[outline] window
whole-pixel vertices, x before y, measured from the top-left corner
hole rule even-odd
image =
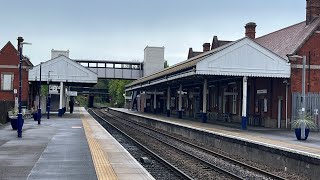
[[[13,74],[11,73],[2,73],[1,76],[1,90],[13,90]]]

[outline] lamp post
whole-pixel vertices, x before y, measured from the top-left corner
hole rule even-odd
[[[53,71],[48,71],[48,77],[47,82],[48,88],[48,92],[47,97],[48,95],[47,100],[47,119],[50,119],[50,110],[51,96],[49,93],[49,89],[50,79],[50,73]]]
[[[30,43],[22,42],[24,41],[23,37],[18,37],[18,41],[19,55],[20,62],[19,63],[19,89],[18,102],[19,106],[18,119],[18,129],[17,127],[18,138],[21,138],[22,136],[22,129],[23,125],[22,110],[21,102],[22,94],[22,65],[23,57],[22,52],[24,43],[25,44],[32,44]]]
[[[290,55],[292,56],[288,56],[289,60],[293,60],[302,59],[302,90],[301,107],[301,114],[302,118],[305,118],[305,87],[305,82],[306,66],[306,58],[305,54],[304,56],[294,55]],[[302,121],[301,126],[301,131],[302,139],[305,139],[305,127],[306,125],[304,121]]]

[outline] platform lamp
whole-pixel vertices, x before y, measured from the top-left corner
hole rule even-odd
[[[47,119],[50,119],[50,110],[51,96],[49,93],[50,79],[50,73],[54,71],[48,71],[48,75],[47,82],[48,88],[47,97],[48,95],[47,100]]]
[[[288,55],[289,60],[291,61],[295,61],[299,59],[302,59],[302,90],[301,107],[301,114],[302,118],[305,118],[305,86],[306,67],[306,56],[292,55]],[[305,127],[306,125],[304,121],[302,121],[301,126],[301,138],[305,139]]]
[[[21,100],[22,96],[22,65],[23,57],[22,53],[23,47],[24,44],[28,44],[31,45],[31,43],[24,42],[24,41],[23,37],[18,37],[18,41],[19,55],[20,62],[19,63],[19,93],[18,98],[19,108],[18,117],[18,129],[17,127],[18,138],[22,138],[22,129],[23,125],[22,110]]]

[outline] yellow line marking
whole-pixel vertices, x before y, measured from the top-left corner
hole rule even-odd
[[[118,179],[116,174],[113,169],[106,155],[103,151],[101,146],[95,137],[94,137],[92,129],[90,127],[89,123],[87,122],[89,117],[84,115],[83,116],[82,121],[86,136],[89,146],[91,153],[97,176],[99,180],[116,180]]]

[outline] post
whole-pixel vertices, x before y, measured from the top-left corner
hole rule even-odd
[[[306,56],[303,56],[302,63],[303,63],[302,66],[303,64],[302,71],[302,101],[301,103],[302,107],[301,111],[302,109],[302,117],[304,120],[305,116],[305,80],[306,66],[305,68],[306,64]],[[306,122],[302,121],[301,126],[301,136],[302,134],[301,138],[304,139],[305,139],[306,135],[305,134],[305,123]]]
[[[60,82],[60,98],[59,107],[58,116],[61,117],[62,117],[63,113],[62,106],[63,95],[62,97],[63,91],[63,82]]]
[[[51,96],[49,93],[50,79],[50,72],[52,71],[48,71],[48,77],[47,82],[48,88],[47,97],[48,95],[47,100],[47,119],[50,119],[50,110]]]
[[[144,90],[144,103],[143,101],[144,112],[148,111],[147,110],[146,107],[147,101],[146,103],[147,99],[147,94]]]
[[[203,108],[202,115],[202,122],[205,123],[207,122],[207,79],[204,79],[203,90],[203,99],[202,97],[203,101],[203,106],[202,110]]]
[[[182,119],[182,84],[180,84],[179,89],[179,97],[178,101],[179,99],[178,104],[178,118],[181,119]]]
[[[167,91],[167,117],[170,117],[170,103],[171,97],[170,90],[171,92],[170,86],[168,86]]]
[[[153,103],[154,113],[155,115],[157,111],[155,110],[157,110],[156,99],[156,92],[157,92],[155,89],[154,94],[154,99]]]
[[[42,124],[41,123],[41,74],[42,76],[41,72],[42,62],[40,64],[40,74],[39,89],[39,95],[38,110],[38,125]]]
[[[18,100],[19,105],[18,120],[18,129],[17,127],[18,138],[21,138],[22,136],[22,128],[23,124],[22,113],[21,109],[22,109],[21,105],[22,91],[21,93],[22,89],[22,52],[23,46],[22,42],[25,40],[21,37],[18,37],[19,50],[20,54],[19,71],[19,95]]]
[[[244,76],[243,79],[243,91],[242,106],[242,114],[241,129],[246,130],[247,128],[247,76]]]
[[[286,108],[285,106],[286,110],[286,130],[288,127],[288,81],[286,84]]]

